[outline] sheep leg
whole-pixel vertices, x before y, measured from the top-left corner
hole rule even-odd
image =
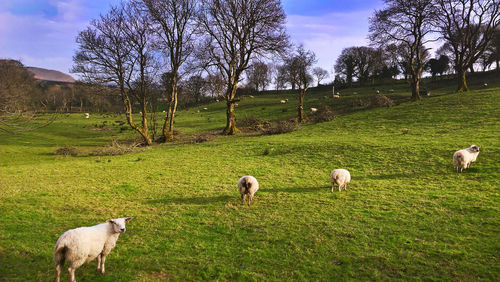
[[[250,206],[251,202],[253,199],[253,194],[249,194],[248,201],[248,206]]]
[[[342,185],[339,185],[339,191],[340,193],[342,189]]]
[[[75,268],[70,267],[68,268],[69,280],[71,282],[76,282],[75,275]]]
[[[335,188],[333,183],[332,182],[332,187],[331,192],[334,193],[334,188]]]
[[[59,263],[56,267],[56,282],[59,282],[60,280],[61,267],[62,267]]]
[[[100,272],[101,266],[101,255],[100,253],[97,257],[97,271]]]
[[[102,262],[101,267],[101,273],[104,274],[105,274],[105,263],[106,257],[105,255],[101,255],[101,264]]]
[[[244,200],[245,194],[242,194],[241,197],[241,203],[244,204]]]
[[[344,184],[344,190],[348,191],[347,190],[347,184]]]

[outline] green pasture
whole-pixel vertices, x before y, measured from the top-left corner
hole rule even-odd
[[[340,99],[331,98],[331,88],[311,89],[306,97],[306,109],[328,104],[338,116],[333,121],[304,125],[295,132],[276,135],[261,135],[255,132],[231,136],[215,135],[225,126],[224,102],[206,104],[180,111],[175,126],[185,138],[171,144],[160,144],[115,156],[89,156],[86,152],[72,157],[52,154],[58,148],[69,146],[89,152],[107,145],[113,140],[127,140],[138,137],[133,131],[120,129],[121,115],[91,113],[88,120],[81,114],[60,115],[54,123],[38,130],[15,135],[0,134],[0,280],[51,280],[56,277],[51,255],[57,238],[67,229],[98,224],[110,218],[133,216],[106,262],[106,275],[100,275],[94,261],[76,270],[76,279],[82,281],[238,280],[249,281],[274,280],[332,281],[339,280],[498,280],[500,276],[500,88],[498,81],[483,89],[478,81],[473,91],[460,94],[453,93],[453,85],[429,83],[432,95],[417,102],[408,102],[409,93],[405,84],[378,86],[342,90]],[[271,91],[262,95],[244,96],[235,112],[238,119],[254,115],[266,120],[290,119],[296,113],[297,93]],[[457,175],[452,169],[452,152],[473,144],[481,146],[481,154],[468,171]],[[242,175],[254,175],[259,181],[260,187],[251,206],[241,205],[236,183]],[[348,191],[330,193],[329,174],[334,168],[346,168],[351,172],[352,180]],[[357,99],[374,95],[376,89],[398,101],[394,107],[364,108],[356,103]],[[209,132],[213,135],[208,142],[192,143],[187,137]],[[280,99],[290,99],[287,104],[280,104]]]

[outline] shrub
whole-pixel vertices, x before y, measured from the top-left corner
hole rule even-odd
[[[114,140],[113,140],[110,145],[104,147],[93,151],[88,154],[91,156],[105,156],[122,155],[133,151],[140,146],[141,143],[136,141],[133,142],[128,144],[124,143],[119,143],[118,141]]]
[[[270,126],[270,123],[267,121],[265,121],[254,115],[252,115],[244,118],[239,121],[238,120],[238,125],[245,128],[249,128],[255,130],[264,130]]]
[[[378,94],[372,98],[371,106],[374,107],[390,107],[394,105],[394,101],[388,97],[384,95],[380,94]]]
[[[74,156],[78,156],[77,155],[82,153],[80,149],[74,147],[66,146],[64,147],[62,147],[53,152],[54,155]]]
[[[323,105],[318,108],[318,110],[312,116],[313,121],[316,122],[324,122],[332,120],[337,117],[329,107]]]
[[[299,125],[295,122],[289,121],[281,121],[271,126],[264,131],[264,133],[270,135],[275,134],[279,134],[291,132],[296,130],[299,129]]]

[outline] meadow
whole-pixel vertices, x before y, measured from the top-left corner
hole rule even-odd
[[[306,96],[306,108],[328,104],[339,117],[327,122],[303,125],[299,130],[287,134],[267,135],[249,132],[234,136],[217,135],[224,125],[224,102],[213,103],[181,110],[175,125],[182,133],[177,142],[138,149],[130,153],[113,156],[81,154],[75,156],[53,155],[54,150],[70,145],[86,152],[101,148],[114,140],[130,140],[136,136],[131,130],[120,130],[117,120],[124,120],[123,116],[91,113],[90,119],[84,119],[82,114],[61,115],[52,125],[35,131],[14,135],[0,134],[0,280],[52,280],[56,276],[51,254],[56,240],[67,229],[98,224],[110,218],[133,216],[106,262],[106,275],[100,275],[94,261],[76,270],[76,279],[83,281],[232,280],[254,281],[271,280],[499,280],[500,274],[500,80],[486,88],[472,83],[472,92],[458,94],[453,92],[454,84],[446,82],[435,84],[430,96],[416,102],[407,101],[410,95],[404,83],[376,87],[399,103],[391,107],[368,108],[356,103],[360,98],[373,95],[375,86],[343,90],[340,99],[331,99],[330,88],[311,89]],[[289,92],[269,92],[240,100],[236,113],[238,119],[254,115],[266,120],[287,119],[296,113],[297,94]],[[477,144],[482,148],[477,161],[465,173],[454,173],[452,163],[453,151]],[[260,187],[251,206],[241,205],[236,183],[242,175],[254,175],[259,181]],[[345,168],[351,171],[352,180],[348,191],[330,193],[329,174],[335,168]],[[206,142],[194,143],[189,140],[204,134],[211,137]],[[289,99],[289,104],[279,104],[280,99]]]

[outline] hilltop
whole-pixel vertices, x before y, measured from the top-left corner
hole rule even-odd
[[[70,83],[74,83],[76,80],[71,76],[65,73],[55,70],[46,69],[37,67],[26,67],[27,70],[34,74],[34,78],[36,79],[48,81],[59,82]]]

